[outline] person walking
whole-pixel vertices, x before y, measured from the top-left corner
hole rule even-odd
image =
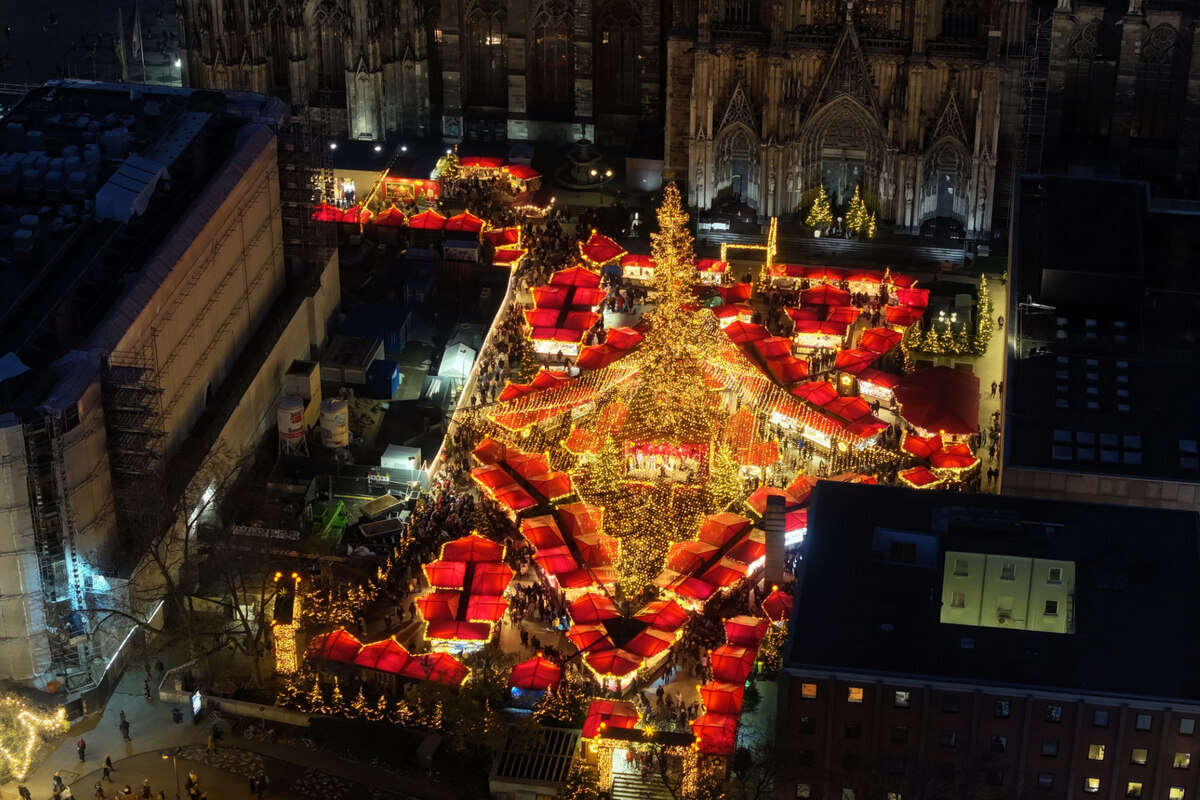
[[[102,783],[99,781],[97,781],[94,788],[95,788],[94,794],[95,800],[105,800],[105,792]]]
[[[23,783],[18,785],[17,791],[21,800],[32,800],[32,796],[30,791]]]
[[[86,761],[86,741],[81,736],[76,745],[80,763]]]
[[[102,776],[105,781],[112,783],[113,781],[111,775],[112,768],[110,759],[106,757],[106,761],[102,768]]]
[[[111,756],[106,755],[104,762],[104,765],[106,769],[111,771],[115,771],[115,768],[111,759]]]
[[[144,800],[149,800],[152,796],[151,784],[148,778],[145,778],[142,785],[141,796]]]
[[[123,719],[119,724],[122,735],[125,741],[131,741],[130,730],[130,724],[127,720]]]

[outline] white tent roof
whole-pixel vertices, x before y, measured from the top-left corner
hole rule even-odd
[[[438,373],[438,377],[468,379],[476,357],[476,351],[461,342],[455,344],[448,346],[444,352]]]

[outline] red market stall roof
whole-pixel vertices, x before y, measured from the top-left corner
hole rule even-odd
[[[427,641],[474,642],[481,642],[486,641],[491,637],[493,629],[490,623],[455,620],[451,621],[437,620],[428,622],[424,635]]]
[[[605,343],[610,345],[620,350],[628,350],[640,343],[644,337],[642,333],[634,328],[626,327],[608,328]]]
[[[827,267],[804,267],[804,276],[811,281],[829,282],[842,280],[846,277],[846,273],[838,269]]]
[[[497,562],[503,560],[505,547],[501,544],[476,534],[471,534],[446,543],[442,546],[441,558],[445,560],[453,560],[479,562]]]
[[[790,388],[791,394],[816,406],[824,406],[837,397],[837,391],[833,384],[827,381],[813,381]]]
[[[728,262],[716,259],[703,259],[698,261],[696,265],[697,271],[713,273],[725,273],[728,269]]]
[[[968,444],[957,443],[945,445],[942,449],[934,453],[930,457],[931,466],[936,470],[960,471],[969,469],[979,464],[979,459],[973,455]]]
[[[549,284],[550,286],[596,288],[600,287],[601,275],[579,265],[558,271],[552,274]]]
[[[311,219],[321,222],[338,222],[342,220],[343,216],[342,210],[336,206],[326,203],[322,203],[314,208]]]
[[[871,410],[867,402],[860,396],[843,396],[835,399],[823,406],[823,410],[848,422],[854,422],[866,417],[870,416]]]
[[[351,634],[342,629],[319,635],[311,640],[306,652],[307,658],[347,664],[353,663],[362,646],[361,642]]]
[[[767,359],[791,354],[791,341],[786,338],[778,336],[770,336],[753,342],[752,347],[765,359]]]
[[[786,621],[790,615],[794,602],[793,595],[776,588],[761,602],[761,607],[767,618],[775,622]]]
[[[753,342],[770,336],[769,332],[761,325],[739,321],[735,321],[724,328],[725,334],[734,342],[739,344]]]
[[[654,268],[656,263],[649,255],[626,253],[620,260],[620,267]]]
[[[914,277],[904,274],[889,271],[886,277],[890,283],[897,287],[909,288],[916,285],[917,281]]]
[[[914,308],[927,308],[929,297],[929,289],[907,288],[897,288],[895,291],[897,300],[901,305]]]
[[[407,226],[407,220],[405,214],[393,204],[374,217],[373,222],[376,226],[383,227],[399,228]]]
[[[805,305],[848,306],[851,300],[850,293],[828,284],[824,284],[802,291],[800,295],[801,303]]]
[[[893,373],[883,371],[873,367],[861,371],[858,375],[860,382],[866,382],[884,389],[893,390],[900,382],[900,376]]]
[[[654,581],[655,585],[684,598],[699,601],[706,601],[715,590],[714,586],[706,581],[686,575],[681,575],[670,570],[665,570]]]
[[[562,677],[562,670],[559,665],[541,656],[537,656],[527,661],[515,665],[510,673],[509,686],[514,688],[537,691],[545,690],[559,683]]]
[[[448,561],[437,560],[422,566],[430,585],[436,588],[461,589],[466,576],[466,563],[461,561]]]
[[[423,618],[428,621],[438,621],[453,620],[457,618],[461,592],[440,590],[431,592],[416,599],[415,603],[420,611]]]
[[[595,593],[587,593],[577,599],[569,605],[568,611],[572,620],[578,623],[587,624],[594,624],[609,619],[618,618],[620,614],[613,602],[607,595]]]
[[[848,323],[835,321],[821,321],[814,319],[800,319],[795,322],[795,333],[800,334],[818,334],[832,336],[844,336],[848,328]]]
[[[727,644],[712,650],[711,657],[712,674],[716,680],[733,683],[743,683],[749,675],[756,657],[756,650]]]
[[[500,169],[503,165],[503,159],[497,157],[477,156],[465,156],[460,158],[459,163],[460,168],[469,169]]]
[[[668,649],[674,644],[675,638],[671,633],[656,628],[648,627],[640,632],[627,643],[625,649],[629,652],[643,659],[651,658]]]
[[[410,229],[417,230],[439,231],[444,229],[446,222],[446,217],[431,209],[429,209],[418,213],[409,218],[408,222]]]
[[[727,642],[732,645],[757,648],[766,634],[768,627],[768,619],[761,617],[754,617],[746,615],[740,615],[724,620]]]
[[[720,547],[734,540],[752,526],[752,521],[732,512],[720,512],[705,517],[700,526],[698,536],[699,541]]]
[[[731,303],[718,306],[711,309],[715,316],[719,319],[724,319],[729,317],[746,316],[752,315],[753,311],[751,307],[745,303]]]
[[[824,321],[830,323],[842,323],[848,326],[854,323],[861,314],[861,309],[855,306],[845,305],[830,307]]]
[[[943,479],[934,474],[931,470],[923,465],[920,465],[904,471],[900,472],[898,476],[902,482],[912,488],[919,489],[931,489],[943,483]]]
[[[520,529],[523,536],[537,549],[551,548],[565,545],[565,541],[559,528],[551,514],[534,517],[528,517],[521,520]]]
[[[837,369],[854,374],[858,373],[866,369],[880,356],[876,353],[866,349],[854,348],[845,350],[839,350],[835,357],[835,365]]]
[[[541,177],[541,173],[528,165],[516,164],[506,165],[505,169],[512,178],[523,181],[533,180]]]
[[[513,267],[520,263],[526,255],[527,251],[523,249],[513,248],[498,248],[493,254],[492,260],[493,266]]]
[[[538,550],[534,556],[534,560],[544,572],[557,576],[579,570],[579,565],[566,545]]]
[[[768,373],[779,383],[785,385],[792,384],[809,376],[809,365],[808,361],[789,355],[769,359],[765,362]]]
[[[448,653],[440,652],[419,655],[413,656],[404,668],[401,674],[408,677],[420,680],[428,680],[451,686],[460,686],[469,673],[468,668]]]
[[[902,337],[901,333],[893,329],[880,327],[864,331],[859,340],[858,347],[881,355],[886,353],[899,343]]]
[[[688,612],[673,600],[652,600],[633,615],[635,619],[645,622],[652,627],[668,631],[674,631],[683,625],[688,619]]]
[[[582,257],[588,262],[598,267],[620,258],[627,252],[612,239],[597,232],[593,231],[586,242],[580,243],[579,247]]]
[[[353,663],[357,666],[394,674],[401,674],[412,658],[408,651],[392,637],[380,641],[369,643],[363,646],[354,659]]]
[[[802,474],[798,474],[792,482],[785,490],[795,503],[801,505],[807,502],[810,498],[811,494],[817,483],[818,478]]]
[[[725,588],[733,585],[746,576],[747,570],[747,565],[728,557],[722,557],[719,562],[708,569],[699,577],[704,581],[710,583],[719,588]]]
[[[345,223],[364,224],[368,222],[372,217],[372,212],[367,209],[360,204],[345,210],[340,221]]]
[[[578,650],[582,651],[597,652],[602,650],[613,649],[615,646],[609,638],[605,626],[598,624],[589,625],[573,625],[567,632],[567,637]]]
[[[481,563],[476,566],[472,580],[471,591],[473,595],[486,595],[497,596],[502,595],[511,581],[514,574],[513,570],[504,563]]]
[[[637,669],[641,664],[642,659],[639,655],[619,648],[595,652],[590,652],[585,657],[586,662],[595,672],[607,676],[622,677]]]
[[[689,540],[675,543],[669,548],[667,564],[668,568],[680,573],[691,573],[702,565],[718,550],[717,546],[703,542]]]
[[[744,685],[714,681],[703,685],[699,689],[704,707],[708,712],[733,715],[740,714],[743,705]]]
[[[624,701],[602,700],[593,700],[588,710],[581,734],[583,739],[593,739],[604,727],[622,729],[633,729],[639,720],[638,712],[632,703]]]
[[[484,595],[476,596],[472,595],[469,599],[466,615],[468,621],[475,622],[494,623],[501,619],[508,608],[508,601],[501,596],[493,595]]]
[[[900,415],[910,423],[930,432],[942,432],[954,435],[967,435],[979,432],[979,378],[972,373],[943,366],[936,366],[921,370],[905,377],[893,393],[900,408]]]
[[[941,449],[942,445],[942,440],[940,435],[936,433],[927,437],[923,437],[911,434],[906,434],[902,442],[901,449],[906,452],[919,458],[928,458]]]
[[[920,320],[924,313],[924,308],[914,308],[906,306],[892,305],[885,306],[885,319],[888,324],[902,327],[906,327]]]
[[[468,210],[447,219],[444,225],[444,230],[451,232],[460,232],[477,234],[482,230],[484,222],[481,218],[472,214]]]
[[[848,281],[854,283],[866,283],[878,285],[882,283],[882,276],[880,273],[864,272],[856,272],[847,276]]]
[[[715,287],[719,295],[726,303],[739,302],[745,302],[750,299],[752,292],[751,284],[747,283],[736,283],[726,286],[724,285]]]
[[[573,537],[600,532],[603,518],[603,509],[599,507],[577,502],[558,507],[558,517],[566,532]]]
[[[733,753],[735,748],[738,719],[736,715],[707,712],[691,723],[699,752],[710,755],[727,755]]]
[[[520,245],[520,227],[511,226],[513,227],[496,228],[483,232],[482,237],[484,241],[491,244],[497,248],[514,247]]]

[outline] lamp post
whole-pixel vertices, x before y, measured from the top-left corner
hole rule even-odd
[[[171,753],[165,752],[161,754],[162,759],[165,760],[170,759],[172,762],[174,770],[174,775],[176,786],[176,800],[180,800],[181,793],[180,788],[178,772],[178,765],[177,760],[178,750]]]

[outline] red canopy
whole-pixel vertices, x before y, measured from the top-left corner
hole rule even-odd
[[[747,565],[727,557],[722,557],[719,562],[711,567],[702,575],[701,579],[718,587],[723,588],[731,586],[746,576]]]
[[[804,276],[811,281],[818,281],[822,282],[839,281],[845,278],[846,274],[843,271],[828,267],[804,267]]]
[[[576,360],[576,364],[579,368],[589,370],[598,370],[610,364],[620,358],[625,352],[606,343],[605,344],[585,346]]]
[[[934,434],[928,437],[922,437],[911,434],[905,434],[901,448],[905,452],[920,458],[928,458],[941,449],[942,441],[940,434]]]
[[[461,168],[474,169],[499,169],[503,164],[503,159],[498,157],[476,156],[465,156],[460,158],[459,165]]]
[[[770,334],[763,326],[756,324],[739,321],[734,321],[724,328],[725,334],[735,343],[742,343],[753,342],[768,337]]]
[[[439,213],[431,209],[428,209],[412,216],[408,222],[410,229],[419,230],[443,230],[446,223],[446,218]]]
[[[628,350],[640,343],[644,337],[642,333],[633,328],[627,327],[618,327],[608,329],[605,342],[610,345],[620,350]]]
[[[871,412],[870,407],[862,397],[858,396],[849,397],[844,396],[837,398],[826,404],[823,408],[826,412],[835,415],[848,422],[853,422],[868,416]]]
[[[612,649],[614,646],[603,625],[597,624],[590,625],[573,625],[567,632],[567,637],[579,650],[596,651]]]
[[[897,288],[895,291],[898,302],[902,305],[915,308],[920,308],[924,309],[928,306],[929,294],[929,289],[905,288]]]
[[[468,600],[467,619],[471,622],[480,622],[493,623],[499,620],[508,609],[508,601],[502,597],[493,595],[473,596]]]
[[[941,432],[957,435],[967,435],[979,432],[979,378],[972,373],[943,366],[936,366],[921,370],[904,378],[894,391],[894,396],[900,407],[900,415],[910,423],[930,432]]]
[[[652,627],[668,631],[674,631],[683,625],[688,619],[688,612],[673,600],[656,600],[648,603],[635,614],[635,619],[645,622]]]
[[[600,532],[603,519],[603,508],[583,503],[572,503],[558,507],[560,522],[566,532],[575,537],[585,534]]]
[[[742,684],[748,678],[756,656],[756,649],[726,644],[712,651],[711,657],[712,673],[715,679],[726,682]]]
[[[480,622],[435,620],[428,623],[425,633],[426,640],[435,641],[479,642],[488,640],[493,632],[492,624]]]
[[[477,234],[482,230],[483,224],[483,220],[479,217],[471,214],[468,210],[447,219],[444,225],[444,230],[452,232],[461,232]]]
[[[507,449],[507,445],[497,440],[490,438],[484,438],[472,452],[472,456],[481,464],[488,465],[493,465],[498,463],[503,457]]]
[[[620,266],[625,267],[650,268],[655,268],[655,263],[651,257],[647,255],[626,253],[620,260]]]
[[[706,710],[718,714],[726,714],[735,715],[740,714],[742,708],[744,689],[744,685],[713,681],[699,687],[703,704]]]
[[[716,290],[721,297],[726,303],[739,302],[745,302],[749,300],[751,296],[752,290],[751,284],[747,283],[736,283],[726,286],[717,286]]]
[[[762,486],[749,496],[745,502],[751,508],[761,517],[765,512],[768,497],[773,496],[778,496],[784,498],[785,506],[793,503],[791,496],[783,489],[767,486]]]
[[[767,371],[774,379],[785,386],[808,377],[809,373],[809,362],[791,355],[787,355],[769,359],[766,362]]]
[[[880,355],[869,350],[855,348],[846,350],[838,350],[835,359],[835,366],[840,370],[854,374],[858,373],[870,366]]]
[[[509,686],[515,688],[538,691],[543,691],[557,684],[562,679],[562,671],[559,665],[541,656],[538,656],[514,666],[510,674]]]
[[[976,466],[980,460],[974,456],[967,444],[958,443],[945,445],[942,449],[930,456],[931,465],[934,469],[963,470]]]
[[[435,591],[417,598],[415,602],[423,618],[428,621],[456,620],[460,599],[460,591]]]
[[[556,575],[572,572],[579,569],[579,565],[568,547],[564,546],[555,547],[538,550],[533,558],[543,571]]]
[[[316,221],[323,222],[338,222],[342,220],[343,216],[342,210],[336,206],[325,203],[322,203],[314,208],[311,218]]]
[[[595,652],[590,652],[584,657],[588,664],[599,674],[618,677],[625,676],[639,667],[642,659],[634,653],[617,648]]]
[[[341,222],[357,224],[368,222],[373,216],[371,212],[360,204],[347,209],[342,213]]]
[[[686,574],[694,572],[698,568],[717,551],[718,547],[703,542],[693,541],[682,541],[672,545],[668,554],[667,566],[677,572]]]
[[[900,383],[900,376],[871,367],[858,373],[859,382],[864,381],[888,390],[894,389]]]
[[[802,305],[846,306],[850,304],[851,298],[849,292],[840,289],[828,284],[821,285],[802,291],[800,296]]]
[[[795,504],[802,505],[809,500],[811,493],[819,478],[802,474],[798,474],[792,482],[785,490]]]
[[[487,595],[498,596],[503,594],[511,581],[514,574],[513,570],[504,563],[480,563],[476,565],[471,584],[471,595]]]
[[[776,336],[770,336],[765,338],[754,341],[751,346],[765,359],[768,359],[791,354],[791,341],[787,338]]]
[[[913,488],[921,489],[932,488],[940,484],[944,481],[936,475],[928,468],[922,465],[904,471],[899,473],[899,477],[902,482]]]
[[[438,588],[461,589],[465,578],[466,568],[466,562],[456,561],[437,560],[422,566],[431,586]]]
[[[643,659],[652,657],[671,647],[674,643],[675,639],[671,633],[655,628],[646,628],[629,641],[625,649]]]
[[[512,164],[505,167],[509,175],[515,179],[525,181],[540,178],[542,174],[528,165],[518,164]]]
[[[766,634],[768,627],[768,622],[767,618],[738,615],[725,620],[724,625],[728,644],[739,646],[757,648]]]
[[[732,317],[752,315],[753,311],[747,303],[730,303],[711,308],[715,316],[721,319]]]
[[[376,226],[397,228],[406,226],[407,222],[405,214],[393,204],[374,217],[373,221]]]
[[[825,318],[825,323],[841,323],[847,326],[854,323],[861,314],[861,309],[855,306],[847,305],[842,305],[829,308]]]
[[[887,323],[901,327],[906,327],[920,320],[924,313],[924,308],[914,308],[906,306],[892,305],[885,306],[885,318]]]
[[[352,664],[363,644],[351,634],[342,629],[319,635],[311,640],[306,652],[308,658],[330,661],[347,664]]]
[[[512,246],[518,246],[520,243],[520,229],[514,226],[512,227],[496,228],[483,232],[483,240],[498,248],[502,248]]]
[[[882,274],[869,272],[858,272],[847,275],[847,280],[851,282],[862,283],[871,283],[877,285],[881,284],[882,280]]]
[[[593,700],[589,707],[582,731],[582,738],[587,739],[594,738],[600,731],[602,726],[611,728],[624,729],[633,729],[639,720],[638,712],[632,703],[624,701],[602,700]]]
[[[680,576],[669,581],[664,588],[682,597],[700,601],[707,600],[715,590],[714,586],[706,581],[688,576]]]
[[[761,606],[764,613],[769,619],[776,622],[785,621],[790,614],[794,603],[794,598],[788,593],[776,588],[763,600]]]
[[[448,653],[442,652],[434,652],[411,657],[409,661],[402,670],[402,674],[408,677],[420,680],[429,680],[451,686],[460,686],[469,672],[468,668]]]
[[[701,524],[698,537],[700,541],[719,547],[733,540],[739,535],[750,528],[752,522],[744,517],[731,512],[720,512],[705,517]]]
[[[608,619],[613,619],[621,615],[610,598],[606,595],[594,593],[588,593],[581,596],[569,605],[569,612],[571,619],[577,623],[592,624]]]
[[[838,395],[835,387],[829,381],[813,381],[790,388],[791,394],[814,405],[823,406],[835,399]]]
[[[728,269],[728,262],[716,259],[702,259],[697,262],[696,267],[698,271],[714,273],[725,273]]]
[[[352,662],[357,666],[400,675],[411,659],[410,653],[393,637],[364,645]]]
[[[590,288],[600,287],[600,275],[582,266],[577,266],[557,271],[551,277],[550,286],[572,286]]]
[[[504,548],[501,544],[476,534],[472,534],[443,544],[441,552],[441,558],[447,560],[470,561],[501,561],[504,556]]]
[[[607,263],[620,258],[626,251],[610,238],[594,231],[586,242],[580,244],[580,252],[584,259],[596,266],[602,266]]]
[[[880,327],[867,330],[860,336],[858,347],[881,355],[886,353],[899,343],[902,337],[901,333],[893,329]]]
[[[519,262],[526,255],[527,251],[523,249],[513,248],[498,248],[493,254],[492,260],[493,266],[511,266]]]
[[[694,735],[700,752],[705,754],[720,755],[727,755],[733,753],[736,745],[736,733],[738,725],[738,719],[735,715],[707,712],[691,723]]]

